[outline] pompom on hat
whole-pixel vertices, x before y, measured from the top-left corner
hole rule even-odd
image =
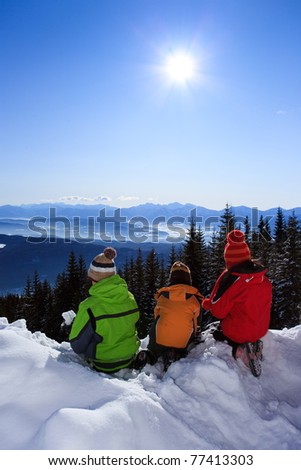
[[[183,263],[179,261],[176,261],[172,266],[170,272],[169,279],[169,283],[170,285],[177,284],[186,284],[191,285],[192,283],[190,269]]]
[[[224,258],[227,269],[232,267],[243,262],[251,259],[251,255],[250,250],[245,240],[245,236],[243,232],[239,230],[233,230],[227,234],[227,243],[224,250]]]
[[[88,272],[88,278],[96,282],[116,274],[116,267],[114,262],[114,258],[116,258],[117,254],[116,250],[112,247],[108,247],[104,249],[103,253],[98,254],[92,261],[89,267]]]

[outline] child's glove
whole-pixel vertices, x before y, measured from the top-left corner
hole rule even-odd
[[[204,299],[202,303],[202,307],[206,310],[209,311],[211,308],[211,301],[208,299]]]

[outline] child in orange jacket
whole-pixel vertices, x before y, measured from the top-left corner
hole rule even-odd
[[[155,319],[150,330],[148,349],[154,357],[154,362],[159,357],[171,353],[171,361],[179,358],[185,355],[188,346],[196,335],[203,297],[197,289],[192,286],[191,276],[189,268],[181,262],[177,261],[173,265],[170,272],[169,285],[158,290],[155,296],[157,303],[155,307],[154,314]]]

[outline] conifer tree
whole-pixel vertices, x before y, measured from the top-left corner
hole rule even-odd
[[[83,256],[81,254],[78,259],[79,284],[79,292],[78,299],[75,298],[75,302],[77,305],[87,297],[89,293],[90,282],[87,277],[87,269],[85,261]]]
[[[223,253],[220,248],[221,245],[218,234],[215,232],[213,232],[210,240],[208,246],[208,253],[209,251],[208,260],[209,258],[208,267],[208,289],[210,293],[215,283],[222,271],[225,267],[223,257]]]
[[[137,326],[138,336],[143,339],[147,334],[147,323],[145,319],[146,298],[145,277],[145,264],[142,253],[141,249],[139,247],[137,255],[136,260],[131,259],[130,267],[129,280],[128,286],[130,291],[134,296],[139,308],[140,316]]]
[[[141,276],[143,276],[142,268],[143,266],[143,260],[142,255],[140,259],[140,254],[138,254],[136,262],[131,256],[129,267],[129,270],[127,278],[128,278],[126,282],[131,293],[135,292],[134,296],[138,294],[138,290],[141,294],[141,286],[142,281]]]
[[[124,279],[128,286],[129,290],[131,290],[130,287],[130,281],[131,283],[130,274],[130,267],[128,257],[126,257],[125,261],[123,266],[118,268],[118,275],[123,279]]]
[[[259,238],[258,242],[259,246],[259,257],[262,262],[265,266],[269,266],[269,262],[271,253],[272,243],[272,238],[270,226],[268,219],[266,222],[263,218],[263,216],[260,217],[258,228],[259,230]]]
[[[162,257],[159,262],[160,266],[159,271],[159,279],[158,281],[159,287],[162,287],[167,285],[169,276],[169,271],[166,270],[164,260]]]
[[[213,234],[211,242],[209,245],[209,254],[211,262],[210,272],[209,276],[210,280],[210,284],[212,284],[212,279],[216,280],[221,273],[225,268],[224,257],[223,255],[226,242],[227,234],[235,228],[235,216],[228,204],[227,203],[223,214],[220,218],[220,223],[218,232]]]
[[[176,250],[177,256],[176,262],[178,260],[183,262],[183,243],[179,243],[179,244]]]
[[[258,259],[264,264],[262,265],[268,266],[271,255],[271,251],[273,243],[272,242],[272,238],[271,231],[268,220],[264,220],[263,216],[261,214],[257,229],[253,231],[250,246],[251,251],[253,259]]]
[[[285,219],[283,214],[283,210],[279,207],[278,206],[275,224],[274,235],[274,239],[276,246],[279,251],[282,247],[287,235],[286,232],[286,224]]]
[[[24,288],[23,295],[24,299],[30,298],[32,294],[32,285],[31,281],[30,276],[27,276],[26,284]]]
[[[41,286],[41,292],[43,299],[43,323],[41,327],[41,331],[42,331],[49,337],[54,338],[55,332],[53,328],[53,324],[56,324],[55,312],[54,307],[53,290],[48,282],[45,280]]]
[[[245,218],[244,223],[244,227],[245,239],[247,244],[250,244],[251,240],[251,228],[248,215]]]
[[[27,319],[31,312],[33,307],[33,290],[32,283],[30,277],[31,276],[27,276],[26,284],[21,297],[22,301],[22,310],[20,313],[20,318],[22,318]]]
[[[27,327],[31,332],[38,331],[42,330],[44,315],[44,305],[42,291],[42,285],[37,271],[35,271],[31,285],[31,289],[29,297],[27,299],[26,309],[24,311],[24,317],[26,321]],[[29,287],[29,285],[26,285],[26,291]]]
[[[219,233],[219,239],[223,247],[226,242],[226,238],[228,233],[233,230],[235,229],[235,215],[230,207],[227,203],[226,206],[224,210],[224,212],[220,218]]]
[[[269,272],[273,285],[273,302],[271,324],[271,328],[282,328],[283,322],[285,315],[285,299],[283,296],[283,292],[287,289],[285,288],[286,282],[286,273],[285,275],[286,264],[284,250],[284,243],[287,237],[286,224],[282,209],[278,206],[277,212],[273,236],[272,248],[270,252],[270,268]]]
[[[190,268],[192,281],[192,285],[200,291],[202,295],[206,295],[208,291],[208,252],[203,233],[201,229],[197,229],[194,219],[191,222],[183,248],[183,262]]]
[[[154,311],[155,303],[154,295],[161,286],[160,283],[160,263],[157,254],[154,249],[151,249],[146,258],[145,264],[144,275],[144,291],[143,308],[144,326],[147,333],[154,319]]]
[[[65,296],[65,299],[69,306],[69,309],[76,311],[80,300],[79,297],[79,293],[82,286],[81,285],[80,272],[79,267],[74,251],[70,251],[66,272]]]
[[[69,300],[65,298],[65,286],[67,281],[67,277],[65,271],[57,275],[55,286],[54,289],[54,301],[56,314],[59,316],[64,312],[70,310],[69,305]]]
[[[300,224],[294,213],[289,217],[286,234],[286,239],[283,244],[282,248],[277,250],[272,269],[274,292],[272,315],[272,327],[281,329],[285,327],[290,328],[300,323],[299,311],[301,303],[301,233]]]
[[[0,297],[0,316],[6,317],[9,323],[11,323],[15,321],[18,317],[18,315],[20,307],[20,296],[13,294],[8,293],[7,295],[3,296]]]
[[[142,307],[143,303],[144,281],[144,269],[145,265],[141,249],[139,247],[137,255],[136,260],[131,259],[130,263],[129,276],[129,283],[128,285],[130,290],[134,296],[139,306]]]
[[[182,254],[179,256],[177,253],[177,251],[174,244],[172,244],[169,253],[168,260],[166,268],[167,275],[169,275],[170,270],[173,264],[177,261],[181,259]]]
[[[77,261],[75,253],[71,250],[68,260],[66,270],[62,273],[58,275],[55,287],[55,308],[58,315],[61,315],[64,311],[72,310],[77,311],[79,303],[87,297],[88,293],[88,289],[90,284],[87,279],[87,272],[84,260],[81,255]]]

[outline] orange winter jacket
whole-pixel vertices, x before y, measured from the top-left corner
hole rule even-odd
[[[199,316],[201,308],[202,296],[197,289],[189,285],[181,284],[176,284],[171,286],[159,289],[155,296],[157,302],[154,313],[156,321],[156,343],[167,347],[180,348],[186,348],[191,337],[191,335],[196,333],[197,329],[197,317]]]

